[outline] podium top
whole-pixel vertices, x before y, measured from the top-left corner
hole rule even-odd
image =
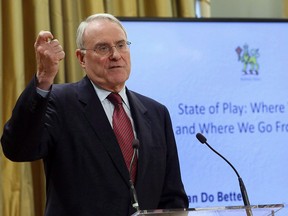
[[[255,216],[272,216],[277,215],[277,212],[283,208],[284,208],[284,204],[267,204],[265,205],[260,205],[240,206],[236,206],[214,207],[200,208],[178,209],[167,209],[145,210],[141,210],[133,214],[132,216],[146,216],[144,215],[153,216],[217,216],[231,216],[229,215],[238,216],[252,215]],[[250,211],[250,213],[246,212]]]

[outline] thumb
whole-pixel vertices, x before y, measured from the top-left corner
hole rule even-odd
[[[40,31],[40,33],[39,33],[35,43],[35,46],[48,42],[54,38],[51,32],[47,31]]]

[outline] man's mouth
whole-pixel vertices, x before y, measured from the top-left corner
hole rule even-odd
[[[109,69],[121,68],[123,66],[110,66]]]

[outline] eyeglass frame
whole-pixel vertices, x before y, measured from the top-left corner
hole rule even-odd
[[[129,41],[123,40],[116,42],[116,45],[112,46],[108,45],[110,44],[105,43],[96,45],[95,48],[92,49],[82,48],[79,50],[84,51],[91,50],[98,54],[98,55],[105,56],[111,55],[112,51],[112,48],[115,47],[118,52],[121,53],[128,51],[131,44],[131,42]],[[108,48],[107,52],[105,51],[107,53],[103,53],[99,52],[99,48],[102,46],[102,47],[106,46],[106,48]],[[125,50],[120,50],[122,49],[118,46],[124,45],[124,44],[126,45]]]

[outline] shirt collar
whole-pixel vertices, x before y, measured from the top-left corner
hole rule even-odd
[[[96,85],[90,80],[93,86],[95,91],[99,98],[101,102],[102,104],[104,100],[108,98],[106,97],[112,92],[103,89]],[[120,95],[124,103],[129,107],[128,99],[126,94],[126,90],[125,85],[118,94]]]

